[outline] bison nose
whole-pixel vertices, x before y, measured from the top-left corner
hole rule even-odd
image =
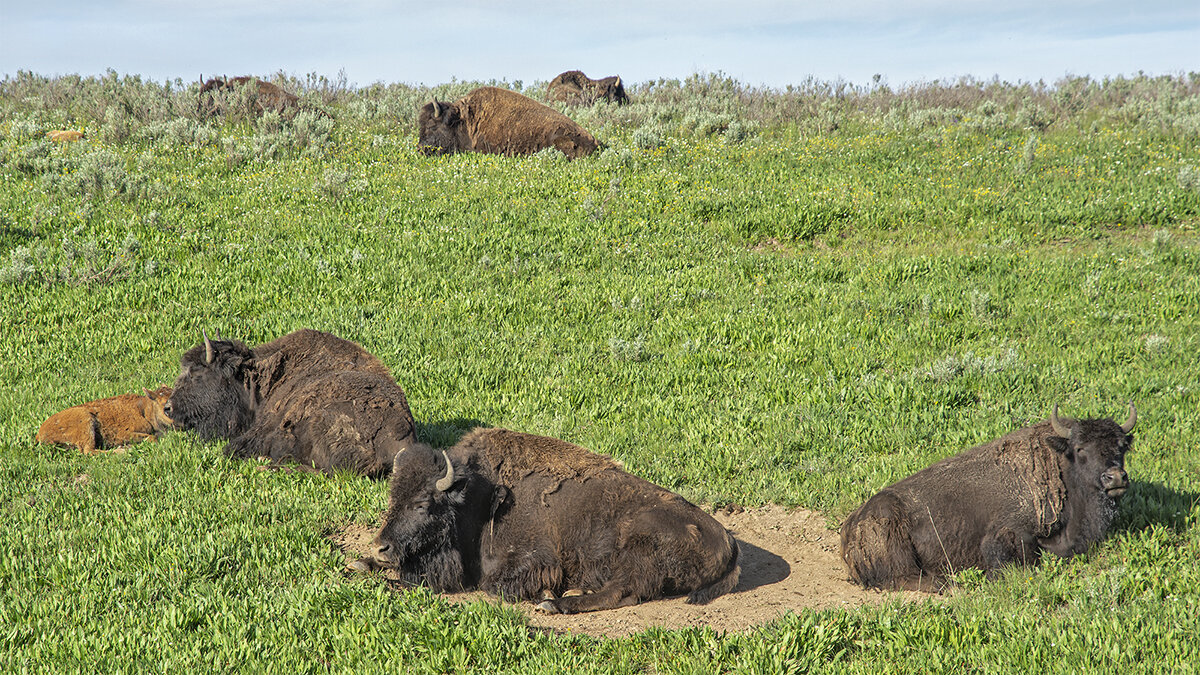
[[[376,544],[374,555],[377,561],[384,563],[390,562],[391,560],[392,546],[387,543]]]
[[[173,412],[173,407],[169,400],[163,405],[163,412],[169,417]]]
[[[1118,467],[1112,467],[1101,475],[1101,486],[1110,497],[1117,498],[1123,495],[1126,491],[1128,487],[1128,477],[1126,472],[1122,469]]]

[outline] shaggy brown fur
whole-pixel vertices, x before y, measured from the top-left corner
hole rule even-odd
[[[570,104],[579,104],[590,105],[601,99],[618,104],[628,104],[629,100],[619,76],[612,76],[594,80],[577,70],[563,72],[554,78],[547,86],[547,100],[566,102]]]
[[[841,532],[842,555],[853,581],[868,587],[938,591],[946,584],[945,575],[966,568],[980,568],[991,574],[1006,564],[1035,564],[1045,550],[1064,557],[1079,553],[1106,536],[1116,511],[1116,502],[1129,486],[1122,462],[1133,438],[1112,420],[1066,420],[1061,420],[1070,433],[1063,437],[1048,420],[940,461],[880,491],[847,518]],[[1129,430],[1136,415],[1130,414]]]
[[[46,133],[46,138],[53,142],[59,143],[64,142],[73,142],[85,138],[84,132],[79,130],[53,130]]]
[[[181,370],[168,410],[183,428],[196,430],[203,438],[230,438],[225,452],[235,457],[268,457],[278,462],[291,461],[329,472],[344,469],[376,477],[390,470],[392,458],[405,444],[415,442],[415,426],[403,392],[379,360],[357,344],[320,331],[302,329],[251,350],[239,341],[216,339],[194,347],[181,356]]]
[[[202,109],[204,102],[208,100],[210,112],[216,112],[216,107],[211,96],[204,96],[212,92],[222,90],[230,91],[253,82],[255,89],[255,110],[260,113],[270,110],[281,112],[297,109],[299,101],[298,97],[269,82],[250,76],[242,76],[231,78],[214,78],[204,82],[200,89],[198,103],[198,109]]]
[[[598,146],[592,135],[562,113],[515,92],[495,87],[480,87],[453,103],[431,102],[421,108],[418,121],[420,149],[427,155],[463,152],[479,152],[515,156],[532,154],[549,147],[555,147],[570,159],[594,153]]]
[[[705,603],[733,589],[740,575],[737,541],[709,515],[674,493],[620,470],[612,460],[562,441],[500,429],[475,430],[444,454],[420,444],[395,456],[388,509],[376,541],[375,563],[395,567],[413,581],[425,582],[438,592],[476,587],[509,599],[541,601],[541,611],[572,613],[626,606],[669,595],[687,594],[689,603]],[[571,589],[584,591],[584,595],[564,596]]]
[[[94,401],[72,407],[54,414],[41,425],[35,439],[42,443],[74,446],[87,455],[94,454],[105,448],[112,448],[147,440],[156,441],[156,433],[175,428],[175,424],[163,410],[172,392],[170,387],[164,386],[154,390],[144,389],[144,395],[127,394]]]

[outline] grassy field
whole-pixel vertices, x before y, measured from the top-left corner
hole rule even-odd
[[[194,83],[149,83],[134,77],[42,78],[23,72],[0,83],[0,613],[0,670],[7,672],[235,671],[294,672],[1195,672],[1200,662],[1200,246],[1200,76],[1058,82],[1054,87],[967,81],[893,91],[813,82],[783,92],[756,90],[714,75],[633,87],[634,105],[568,111],[607,145],[598,155],[570,163],[550,152],[523,159],[476,155],[425,158],[416,152],[415,107],[435,94],[446,100],[474,85],[349,87],[317,77],[279,81],[304,95],[300,115],[253,118],[233,99],[226,119],[197,118]],[[386,486],[366,479],[263,472],[181,432],[117,455],[91,457],[32,443],[39,422],[66,406],[173,381],[180,356],[207,328],[256,345],[303,326],[336,332],[380,356],[406,391],[422,437],[443,447],[480,423],[558,436],[620,459],[629,470],[708,505],[776,503],[822,510],[832,527],[874,491],[935,460],[1043,418],[1057,401],[1068,416],[1123,416],[1127,400],[1138,404],[1137,440],[1114,536],[1083,557],[1012,572],[994,583],[965,572],[962,591],[945,601],[793,614],[749,633],[656,630],[618,641],[534,633],[515,609],[486,603],[453,606],[421,589],[397,593],[376,576],[348,579],[328,534],[347,522],[376,523]],[[88,141],[55,146],[42,138],[49,128],[84,128]]]

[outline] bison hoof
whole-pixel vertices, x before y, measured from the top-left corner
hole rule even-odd
[[[536,609],[544,613],[551,614],[561,614],[562,612],[559,608],[556,603],[551,600],[546,600],[536,605]]]

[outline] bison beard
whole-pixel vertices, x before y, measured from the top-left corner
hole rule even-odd
[[[500,429],[475,430],[447,453],[418,445],[395,456],[388,508],[376,541],[375,563],[397,568],[409,581],[427,584],[438,592],[478,587],[507,599],[542,601],[538,608],[548,612],[575,613],[630,605],[666,595],[687,594],[689,603],[706,603],[735,587],[739,576],[737,541],[708,515],[679,496],[621,470],[608,459],[559,440]],[[566,458],[535,468],[531,458]],[[582,595],[562,597],[570,589],[584,591]],[[603,461],[577,462],[586,455]]]
[[[319,331],[300,330],[251,350],[239,341],[204,338],[204,343],[189,350],[181,359],[181,372],[168,405],[172,416],[183,428],[196,430],[205,439],[231,438],[225,452],[236,457],[268,457],[277,462],[292,461],[326,471],[342,469],[376,477],[389,470],[393,456],[406,444],[415,442],[414,424],[403,393],[380,361],[356,344]]]
[[[1107,536],[1116,513],[1116,502],[1129,486],[1123,465],[1124,455],[1131,447],[1136,411],[1131,404],[1128,420],[1121,426],[1110,419],[1071,420],[1058,418],[1056,405],[1051,419],[950,457],[881,490],[847,518],[842,527],[841,552],[853,581],[866,587],[935,591],[945,587],[947,574],[966,568],[981,568],[991,576],[1007,564],[1036,564],[1044,550],[1066,558],[1084,551]]]

